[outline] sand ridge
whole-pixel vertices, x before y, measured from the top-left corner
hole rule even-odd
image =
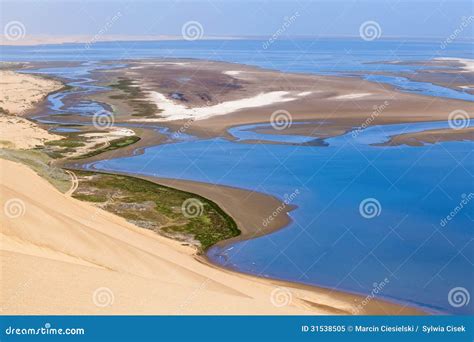
[[[0,147],[22,149],[27,149],[42,145],[47,141],[62,139],[63,137],[50,133],[28,120],[19,116],[25,115],[35,104],[45,99],[48,94],[62,88],[63,84],[58,81],[38,76],[21,73],[9,70],[0,70],[0,132]]]
[[[0,86],[1,90],[0,101],[0,107],[5,112],[16,115],[23,115],[28,110],[32,108],[34,104],[44,99],[48,93],[58,90],[63,86],[61,82],[34,75],[20,73],[9,70],[0,70]]]
[[[305,128],[305,135],[324,138],[341,134],[361,125],[382,105],[384,110],[376,113],[372,125],[447,120],[450,113],[460,109],[471,113],[472,103],[467,101],[427,96],[402,92],[387,84],[372,82],[356,77],[343,77],[288,73],[232,63],[184,59],[177,59],[173,62],[158,59],[145,61],[135,60],[127,61],[127,66],[107,73],[98,72],[93,75],[106,84],[113,84],[125,78],[143,93],[133,101],[142,101],[157,107],[142,115],[131,114],[131,106],[119,98],[127,94],[116,88],[107,94],[92,94],[92,99],[109,103],[116,109],[116,120],[125,123],[138,121],[146,127],[148,122],[151,126],[157,122],[175,131],[185,129],[188,134],[205,138],[230,137],[227,131],[230,127],[271,122],[275,113],[285,113],[288,122],[310,122],[297,128],[298,132]],[[297,125],[286,127],[273,134],[291,134]],[[323,126],[316,123],[325,121]]]
[[[150,231],[133,226],[122,219],[93,206],[62,194],[25,166],[10,161],[0,160],[1,178],[1,206],[6,209],[1,212],[1,237],[0,251],[2,270],[0,305],[3,314],[324,314],[351,313],[360,297],[326,290],[311,290],[288,283],[283,289],[280,283],[238,274],[212,267],[195,259],[194,250]],[[362,313],[420,313],[418,311],[375,300],[365,306]],[[283,292],[284,305],[278,302],[277,291]]]

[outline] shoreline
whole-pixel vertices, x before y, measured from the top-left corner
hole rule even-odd
[[[342,298],[349,299],[353,301],[361,300],[366,300],[371,296],[365,294],[347,290],[342,290],[296,281],[292,281],[278,278],[261,276],[237,270],[229,267],[216,264],[209,259],[207,254],[203,256],[199,255],[195,255],[195,259],[210,266],[230,273],[244,276],[253,279],[262,281],[270,281],[271,283],[290,288],[302,289],[314,292],[319,294],[334,295],[338,298]],[[434,310],[430,311],[429,309],[414,303],[408,303],[394,298],[374,297],[368,301],[373,301],[389,307],[395,309],[399,308],[400,312],[397,315],[432,315],[439,314],[441,313]],[[379,315],[379,313],[363,313],[369,315]],[[343,312],[343,314],[355,314],[352,312]],[[317,302],[313,304],[317,307]]]
[[[272,222],[263,229],[259,228],[253,229],[248,228],[262,225],[262,212],[267,212],[270,214],[284,203],[276,197],[268,194],[230,186],[213,184],[197,181],[158,177],[137,174],[125,172],[118,172],[106,170],[99,170],[92,168],[85,168],[82,162],[79,166],[66,163],[60,166],[66,169],[99,173],[104,174],[122,175],[128,177],[146,180],[156,184],[198,195],[212,201],[234,220],[241,234],[235,237],[220,241],[212,246],[226,245],[233,242],[246,240],[266,235],[285,228],[291,223],[291,219],[287,214],[298,207],[292,205],[287,205]],[[252,205],[246,204],[250,202]]]
[[[188,190],[191,188],[185,187],[180,188],[192,192],[196,192],[205,197],[213,200],[217,202],[219,206],[225,210],[228,213],[235,219],[235,215],[229,212],[228,208],[224,205],[215,200],[213,197],[198,191],[192,190]],[[166,181],[168,183],[159,183],[164,179],[157,179],[157,183],[160,184],[170,185],[176,187],[177,182],[192,183],[189,181],[172,180],[168,179]],[[224,240],[219,244],[225,245],[233,241],[246,239],[242,236],[230,239],[232,241]],[[181,126],[175,122],[168,124],[168,122],[160,122],[160,124],[166,127]],[[118,150],[116,156],[117,157],[121,155],[125,156],[130,154],[124,151]],[[399,119],[395,118],[390,119],[386,120],[388,121],[381,124],[387,123],[385,124],[393,123],[390,121],[399,122]],[[423,121],[428,120],[425,118],[415,118],[415,120],[409,118],[408,121]],[[207,261],[216,267],[223,268],[227,269],[221,265],[217,265],[213,263],[207,259]],[[106,158],[106,156],[102,155],[98,156],[97,160],[99,159]],[[189,133],[195,133],[193,130],[194,126],[189,129]],[[131,150],[136,151],[135,146],[130,146]],[[146,148],[147,144],[146,141],[142,141],[142,143]],[[133,177],[137,177],[137,175],[131,174],[126,174]],[[209,184],[206,186],[213,188],[214,186]],[[283,133],[289,134],[290,132],[284,131]],[[156,145],[156,143],[150,144],[148,146]],[[241,226],[240,224],[238,228],[242,231]],[[241,273],[234,270],[229,270],[234,272]],[[147,179],[153,179],[153,176]],[[204,135],[198,134],[199,137]],[[285,228],[283,227],[277,228],[279,229]],[[253,236],[249,236],[250,239]],[[267,232],[271,233],[272,231]]]
[[[322,109],[313,115],[308,112],[317,102],[310,98],[318,94],[307,94],[295,100],[295,94],[291,100],[284,103],[284,108],[289,109],[294,122],[314,122],[307,125],[294,125],[274,133],[283,135],[300,134],[322,139],[343,134],[360,125],[365,125],[369,115],[370,125],[379,125],[431,121],[444,121],[448,119],[448,114],[461,108],[468,109],[472,103],[466,100],[439,98],[423,95],[406,93],[398,90],[395,86],[363,80],[356,76],[321,76],[316,74],[284,72],[251,65],[186,58],[175,58],[172,63],[168,58],[165,62],[159,58],[125,60],[127,67],[112,70],[111,72],[127,75],[131,69],[135,73],[137,68],[145,68],[152,64],[157,63],[162,65],[158,70],[173,72],[179,67],[187,68],[194,63],[205,64],[207,69],[241,69],[238,73],[221,72],[228,77],[235,79],[247,74],[261,75],[265,77],[283,75],[307,81],[311,79],[320,79],[325,82],[346,81],[352,85],[346,86],[347,90],[355,86],[365,88],[368,84],[376,93],[361,99],[353,98],[340,99],[342,95],[333,94],[328,98],[320,98]],[[226,114],[196,120],[184,119],[170,121],[166,118],[132,116],[126,115],[132,110],[126,102],[109,99],[108,94],[116,94],[116,88],[92,93],[87,99],[107,104],[116,114],[116,122],[125,125],[129,124],[141,125],[143,130],[150,130],[150,125],[157,124],[172,131],[187,133],[202,138],[223,137],[227,139],[235,140],[227,131],[231,127],[242,125],[268,123],[272,109],[281,109],[281,103],[275,103],[261,107],[246,108]],[[98,78],[96,84],[107,85],[107,78],[102,71],[93,71],[92,76]],[[140,145],[144,147],[162,144],[163,139],[152,140],[142,139]],[[69,120],[88,123],[83,116],[62,117],[66,125]],[[191,105],[190,110],[212,109],[215,105],[209,104],[209,108]],[[367,109],[359,108],[354,116],[352,113],[355,101]],[[224,103],[232,103],[236,96],[231,96],[227,101],[224,97]],[[403,115],[407,111],[416,113],[410,117]],[[160,134],[148,134],[155,139]],[[317,123],[322,120],[326,122],[323,126]],[[327,109],[327,115],[319,113]],[[176,106],[180,106],[179,101],[174,101]],[[106,61],[107,65],[115,61]],[[39,112],[32,111],[31,116]],[[31,63],[28,68],[35,67]]]
[[[13,196],[24,199],[27,208],[22,217],[14,220],[6,220],[6,234],[1,254],[7,276],[4,285],[4,296],[0,297],[3,306],[9,313],[34,314],[134,314],[172,314],[177,310],[177,314],[183,310],[192,314],[309,314],[401,314],[420,315],[425,313],[419,310],[376,299],[372,299],[361,307],[361,312],[354,311],[364,299],[359,296],[246,275],[241,273],[231,272],[214,265],[205,264],[195,256],[194,249],[176,241],[135,226],[112,214],[58,192],[50,184],[24,165],[1,160],[5,176],[2,180],[7,181],[13,188],[2,189],[3,199]],[[119,306],[96,307],[90,301],[91,292],[98,286],[104,286],[114,294]],[[78,278],[82,280],[75,287],[67,287],[67,297],[75,303],[65,313],[63,305],[64,284]],[[26,223],[34,220],[37,209],[47,213],[39,236],[35,225]],[[289,300],[281,305],[274,304],[273,293],[277,290],[286,292]],[[39,281],[46,273],[56,279],[51,272],[58,272],[59,279],[47,283]],[[93,238],[103,248],[99,251],[93,248],[81,236]],[[26,276],[29,286],[16,288],[10,286]],[[56,293],[53,300],[48,296],[33,296],[43,291]],[[68,225],[54,219],[55,217],[75,219]],[[197,289],[201,296],[193,297]],[[49,201],[39,200],[45,195]],[[19,274],[14,270],[19,268],[23,271]],[[32,192],[30,183],[36,184]],[[230,305],[226,310],[225,301]],[[137,301],[143,303],[137,307]]]
[[[230,192],[238,198],[246,193],[259,197],[259,203],[273,201],[276,205],[281,203],[277,198],[267,194],[229,186],[211,184],[202,182],[138,175],[131,173],[78,168],[78,170],[108,174],[115,174],[147,180],[157,184],[167,186],[202,196],[214,202],[236,222],[241,234],[233,238],[220,241],[210,247],[223,247],[234,243],[264,236],[285,228],[291,223],[291,219],[287,214],[298,207],[290,204],[278,217],[271,228],[254,231],[247,229],[241,225],[242,219],[248,218],[248,210],[261,210],[255,206],[247,206],[245,215],[241,208],[232,207],[228,208],[223,200],[228,196],[222,194]],[[213,262],[208,256],[207,251],[201,253],[193,252],[193,258],[197,261],[215,269],[262,282],[268,282],[281,286],[308,291],[354,302],[369,297],[360,293],[320,286],[301,282],[262,276],[245,272]],[[431,313],[423,307],[391,298],[373,298],[369,300],[391,310],[400,310],[399,315],[426,315]],[[335,310],[335,314],[352,314],[354,313],[342,310]],[[370,315],[382,314],[376,310],[364,313]],[[318,307],[319,303],[312,303],[308,300],[309,304]]]
[[[219,193],[219,191],[211,188],[220,188],[221,186],[183,180],[165,179],[157,178],[156,183],[183,189],[187,191],[200,194],[204,192],[208,195],[201,195],[214,201],[227,213],[235,219],[234,214],[231,213],[229,209],[229,204],[222,204],[225,199],[224,197],[217,200],[214,199],[216,195],[211,192]],[[281,226],[270,231],[266,232],[260,232],[260,235],[256,235],[253,233],[242,231],[241,227],[242,223],[242,219],[240,219],[240,226],[238,220],[236,220],[242,233],[239,237],[231,239],[242,239],[242,240],[255,237],[270,233],[275,230],[283,228],[290,222],[290,220],[286,213],[293,209],[291,208],[283,215],[278,215],[289,220],[286,224],[279,222]],[[362,296],[339,291],[321,288],[320,290],[328,294],[335,292],[340,295],[354,296],[350,298],[358,298]],[[244,273],[238,272],[213,263],[208,260],[213,266],[219,269],[228,271],[242,275],[251,276]],[[235,193],[248,191],[241,189],[228,187],[231,194],[226,194],[229,196],[235,195]],[[287,281],[271,280],[283,283],[290,287],[297,287],[301,284]],[[126,152],[119,149],[119,156],[122,152],[126,155],[132,150],[136,150],[136,145],[130,145],[130,149]],[[383,301],[383,304],[386,304],[390,306],[398,307],[398,304]],[[266,198],[271,196],[260,193],[250,192]],[[264,277],[250,276],[263,281],[267,278]],[[320,288],[308,285],[303,285],[308,287],[312,290]],[[104,155],[100,155],[96,156],[97,160],[103,159]],[[223,245],[232,242],[228,240],[222,240]],[[142,179],[155,180],[155,177],[146,177]],[[131,177],[140,178],[133,174],[125,174]],[[279,203],[278,200],[274,197],[275,204]],[[413,309],[416,314],[419,311]],[[374,299],[374,303],[379,301]],[[411,308],[407,311],[411,312]],[[195,189],[193,190],[186,190],[187,189]],[[237,211],[237,208],[232,209]]]
[[[450,113],[461,108],[470,108],[471,102],[464,100],[442,98],[404,92],[389,84],[383,84],[362,79],[357,76],[329,76],[306,73],[283,72],[251,65],[203,60],[180,58],[164,61],[156,58],[127,61],[127,67],[115,70],[115,75],[95,73],[102,83],[113,83],[116,78],[123,77],[133,80],[134,86],[140,88],[142,92],[141,99],[152,105],[159,105],[159,102],[148,101],[148,93],[168,94],[165,105],[152,115],[129,116],[130,108],[124,103],[113,100],[118,117],[121,123],[159,124],[172,130],[180,131],[184,128],[185,132],[203,138],[223,137],[230,138],[227,130],[233,126],[253,124],[268,123],[272,112],[283,110],[289,113],[293,122],[312,121],[326,121],[324,127],[317,126],[304,128],[291,126],[277,132],[279,134],[290,134],[294,131],[305,130],[305,134],[317,138],[338,135],[362,124],[371,116],[371,125],[447,120]],[[278,91],[286,92],[286,102],[263,103],[261,107],[246,107],[220,115],[213,115],[201,118],[198,116],[213,113],[217,102],[230,107],[238,99],[252,99],[255,94],[264,93],[271,94]],[[168,97],[172,91],[168,83],[186,74],[191,65],[202,73],[194,76],[207,87],[206,95],[218,96],[209,102],[203,101],[193,95],[191,85],[173,84],[184,100]],[[175,120],[170,120],[173,105],[177,115],[179,109],[187,108],[184,116],[175,115]],[[103,102],[107,100],[107,94],[93,94],[90,99]],[[219,78],[219,84],[225,84],[224,88],[207,83],[210,76]],[[280,85],[276,86],[273,80],[281,80]],[[166,115],[160,116],[159,110],[164,110]],[[409,117],[404,114],[408,112],[415,113]],[[120,94],[116,88],[111,94]],[[157,70],[150,66],[157,63]],[[269,83],[265,89],[260,86]],[[319,88],[314,87],[316,81]]]

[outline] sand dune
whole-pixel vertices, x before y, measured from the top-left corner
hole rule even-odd
[[[51,92],[58,90],[63,86],[61,82],[34,75],[24,74],[8,70],[0,70],[0,86],[1,90],[0,95],[0,147],[23,149],[33,148],[38,145],[42,145],[45,141],[62,139],[62,137],[51,133],[41,128],[32,122],[18,116],[24,115],[37,103],[41,101]]]
[[[313,314],[350,313],[356,303],[356,296],[320,290],[310,290],[288,286],[283,290],[280,283],[237,274],[210,266],[204,262],[197,262],[192,249],[148,231],[134,226],[116,216],[62,194],[25,166],[8,161],[0,160],[1,178],[1,243],[0,248],[2,271],[1,278],[0,305],[4,314]],[[400,307],[373,300],[367,305],[362,313],[400,312]]]
[[[44,99],[45,96],[49,93],[59,89],[63,86],[61,82],[34,75],[22,74],[13,71],[5,70],[0,70],[0,84],[1,88],[0,103],[0,108],[1,108],[11,114],[20,115],[24,114],[27,110],[31,109],[34,104]]]
[[[63,137],[49,132],[41,128],[34,123],[26,119],[10,115],[4,115],[0,114],[0,147],[19,149],[26,149],[33,148],[39,145],[43,145],[47,141],[63,139]]]

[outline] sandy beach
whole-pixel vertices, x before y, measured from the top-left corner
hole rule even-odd
[[[127,67],[95,74],[101,83],[115,85],[111,91],[94,94],[93,99],[109,103],[116,109],[116,119],[122,122],[138,123],[145,126],[158,123],[177,131],[184,129],[187,133],[205,137],[229,136],[226,130],[232,126],[270,122],[272,113],[284,111],[292,122],[309,122],[304,125],[294,125],[278,131],[273,130],[273,134],[292,134],[303,132],[307,135],[322,138],[337,135],[359,126],[372,116],[371,125],[447,120],[451,112],[461,109],[469,113],[473,110],[472,102],[419,95],[401,92],[386,84],[366,81],[355,77],[339,77],[286,73],[237,64],[182,59],[172,62],[160,60],[129,61]],[[148,104],[146,109],[137,107],[136,103]],[[470,77],[471,73],[466,69],[463,77]]]
[[[403,134],[393,137],[387,142],[382,145],[395,146],[403,145],[416,146],[421,146],[426,143],[433,144],[438,142],[449,141],[470,141],[474,140],[474,128],[470,127],[457,130],[447,129],[429,130],[417,133],[411,133]]]
[[[385,61],[386,64],[412,66],[417,66],[422,67],[416,72],[386,73],[380,73],[382,74],[396,76],[401,76],[413,81],[420,82],[426,82],[463,92],[474,94],[474,72],[473,67],[474,63],[474,59],[447,57],[441,57],[423,61]]]

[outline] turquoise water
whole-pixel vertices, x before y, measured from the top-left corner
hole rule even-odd
[[[314,139],[302,136],[279,136],[258,134],[258,125],[233,128],[230,133],[242,140],[259,138],[288,144],[245,144],[222,139],[202,140],[184,135],[177,143],[170,131],[157,125],[156,129],[170,136],[169,143],[145,149],[142,155],[99,162],[89,167],[235,186],[272,195],[282,199],[291,198],[291,204],[298,207],[290,213],[293,222],[287,227],[269,235],[223,247],[210,248],[207,256],[216,263],[244,272],[369,295],[375,283],[388,282],[377,296],[394,301],[421,307],[432,312],[470,314],[474,313],[472,301],[460,307],[449,304],[448,293],[455,287],[464,287],[470,294],[474,293],[473,251],[474,189],[473,142],[453,142],[417,147],[383,147],[370,145],[386,141],[391,134],[447,127],[445,122],[430,123],[375,127],[325,140],[325,146],[304,145]],[[136,57],[182,57],[205,58],[245,63],[289,71],[345,75],[355,72],[365,72],[367,77],[376,77],[405,91],[428,95],[473,100],[472,95],[427,83],[415,84],[395,78],[369,75],[371,71],[413,71],[421,67],[370,63],[387,59],[387,51],[395,51],[389,59],[413,60],[443,56],[470,57],[470,46],[466,44],[453,44],[440,55],[435,42],[372,42],[342,41],[300,42],[305,49],[297,49],[286,42],[281,42],[263,55],[255,52],[262,42],[218,42],[181,42],[135,43],[136,48],[122,56],[114,44],[98,44],[91,50],[77,54],[79,45],[2,48],[2,58],[6,60],[32,60],[39,59],[88,61],[80,67],[44,69],[40,72],[68,77],[77,88],[74,94],[85,94],[102,88],[94,85],[88,71],[102,66],[91,61]],[[67,102],[68,93],[59,93],[49,97],[51,110],[37,118],[43,122],[60,123],[62,113],[74,112],[87,117],[103,108],[102,104],[80,98]],[[374,204],[361,211],[360,206],[367,198]]]

